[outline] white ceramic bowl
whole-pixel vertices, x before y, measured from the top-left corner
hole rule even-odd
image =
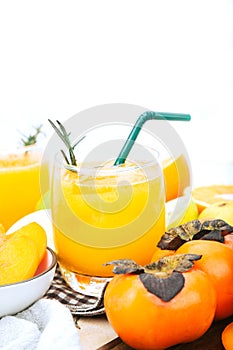
[[[54,276],[57,262],[56,256],[51,248],[47,248],[46,253],[39,266],[35,274],[32,278],[17,283],[0,286],[0,317],[7,315],[12,315],[24,310],[31,305],[36,301],[42,297],[46,293],[50,286]]]

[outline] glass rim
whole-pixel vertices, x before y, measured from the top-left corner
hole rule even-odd
[[[0,149],[0,172],[6,172],[28,168],[35,167],[35,166],[40,164],[41,162],[42,155],[42,151],[40,147],[39,146],[35,144],[36,145],[23,146],[18,148]],[[30,151],[31,157],[27,163],[23,164],[19,161],[21,156],[25,153],[29,153]],[[5,166],[4,164],[5,161]]]
[[[144,170],[151,167],[156,165],[161,169],[162,167],[159,160],[159,152],[152,148],[144,146],[147,149],[153,151],[153,155],[149,159],[145,159],[133,160],[132,159],[126,160],[128,167],[125,163],[120,165],[114,166],[115,158],[110,159],[106,161],[106,160],[82,162],[78,163],[77,165],[67,164],[61,153],[57,152],[54,159],[54,167],[56,163],[63,169],[68,170],[74,173],[79,173],[82,175],[88,174],[92,174],[97,172],[98,176],[105,175],[113,175],[121,173],[126,173],[140,170]]]

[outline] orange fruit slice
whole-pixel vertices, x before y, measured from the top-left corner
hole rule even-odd
[[[181,155],[174,160],[174,159],[170,158],[163,161],[162,160],[163,173],[164,177],[165,189],[166,201],[169,201],[183,195],[186,188],[190,186],[190,170],[187,162],[184,156],[181,153]]]
[[[217,203],[225,201],[233,200],[233,185],[213,185],[209,186],[204,186],[193,189],[192,194],[193,199],[196,204],[198,208],[198,212],[200,213],[211,204]]]
[[[35,244],[37,248],[39,261],[39,263],[42,259],[46,250],[47,242],[47,236],[45,231],[38,223],[34,222],[28,224],[17,230],[8,236],[9,238],[14,236],[15,237],[20,237],[25,236],[31,239]]]
[[[223,330],[221,336],[222,343],[224,347],[225,350],[232,350],[233,348],[233,322],[230,322]]]
[[[0,285],[9,284],[19,282],[29,278],[33,277],[38,265],[38,253],[36,245],[29,237],[23,236],[19,237],[13,236],[8,239],[1,245],[0,250]]]

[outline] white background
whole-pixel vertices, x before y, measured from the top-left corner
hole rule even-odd
[[[193,166],[195,184],[216,182],[233,183],[232,125],[233,109],[233,0],[97,0],[92,1],[64,0],[0,0],[0,145],[5,146],[16,142],[19,137],[19,130],[26,133],[31,131],[33,126],[43,123],[48,137],[51,131],[47,122],[47,118],[65,120],[82,110],[99,104],[120,102],[140,105],[152,110],[190,113],[193,121],[174,125],[186,144]]]

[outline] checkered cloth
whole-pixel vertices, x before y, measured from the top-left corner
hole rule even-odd
[[[90,296],[87,296],[75,291],[68,286],[64,280],[61,274],[59,267],[57,266],[54,278],[52,284],[50,288],[44,297],[50,299],[56,299],[67,307],[68,307],[71,312],[73,316],[91,316],[103,314],[105,313],[103,302],[103,296],[105,288],[103,290],[99,298]]]

